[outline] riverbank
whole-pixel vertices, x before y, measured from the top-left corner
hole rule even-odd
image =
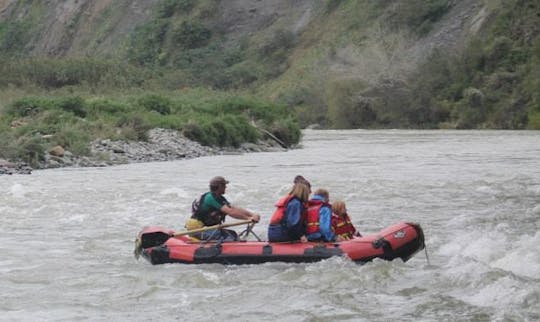
[[[257,143],[243,143],[238,148],[228,147],[224,148],[204,146],[183,136],[179,131],[156,128],[148,131],[148,141],[98,140],[91,143],[91,152],[89,156],[75,156],[69,151],[60,146],[50,148],[39,163],[37,167],[33,168],[22,162],[12,162],[0,159],[0,174],[31,174],[32,170],[66,167],[101,167],[132,163],[181,160],[205,156],[228,154],[237,154],[257,152],[286,151],[277,142],[270,140],[262,140]]]

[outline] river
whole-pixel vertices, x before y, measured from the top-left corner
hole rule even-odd
[[[0,321],[392,321],[540,321],[540,132],[522,131],[445,131],[377,130],[328,131],[306,130],[302,142],[303,148],[284,152],[216,156],[170,162],[135,164],[103,168],[70,168],[36,171],[31,175],[0,176]],[[263,215],[254,232],[264,238],[274,202],[290,188],[293,177],[300,173],[310,180],[314,188],[328,188],[331,199],[345,200],[355,225],[362,233],[372,233],[399,221],[419,222],[425,230],[429,263],[423,251],[407,262],[376,260],[361,266],[339,257],[312,264],[274,263],[238,266],[169,264],[153,266],[144,260],[136,261],[132,254],[136,233],[145,225],[160,225],[180,230],[190,213],[191,202],[207,189],[209,178],[223,174],[229,181],[226,196],[234,204],[248,208]]]

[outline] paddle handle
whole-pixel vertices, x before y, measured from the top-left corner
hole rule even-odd
[[[240,221],[232,223],[224,224],[220,224],[212,226],[208,226],[200,228],[182,232],[174,233],[171,237],[176,237],[180,236],[189,235],[196,233],[212,230],[216,229],[220,229],[228,227],[236,226],[253,223],[253,221],[251,220],[242,220],[244,221]]]

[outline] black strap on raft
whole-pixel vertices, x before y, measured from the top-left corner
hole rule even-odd
[[[241,239],[242,238],[247,238],[250,234],[254,236],[258,241],[262,241],[262,239],[252,230],[255,223],[250,223],[252,224],[248,224],[246,229],[240,233],[238,237]]]

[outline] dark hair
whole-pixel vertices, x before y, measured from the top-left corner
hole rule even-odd
[[[311,187],[311,186],[310,182],[301,175],[298,175],[294,178],[293,183],[295,184],[299,183],[307,185],[310,189]]]

